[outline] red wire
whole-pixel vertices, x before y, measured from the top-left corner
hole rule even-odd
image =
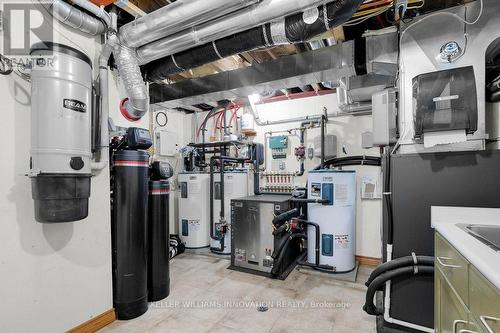
[[[211,116],[210,114],[210,117],[206,119],[206,122],[208,122],[208,120],[219,114],[222,111],[216,111],[218,112],[214,112]],[[203,122],[198,129],[197,132],[197,140],[199,137],[200,133],[203,126]]]

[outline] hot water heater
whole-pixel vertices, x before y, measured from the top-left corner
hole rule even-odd
[[[310,172],[308,178],[308,199],[322,199],[328,201],[324,203],[308,203],[308,220],[317,223],[320,229],[320,265],[332,266],[337,273],[352,271],[356,267],[355,256],[355,244],[356,222],[355,218],[356,208],[356,171],[319,170]],[[316,246],[315,227],[308,226],[307,258],[309,263],[314,264],[316,255],[315,250]]]

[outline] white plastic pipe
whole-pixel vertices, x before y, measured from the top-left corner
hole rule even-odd
[[[99,60],[99,87],[101,99],[100,120],[100,142],[99,146],[100,152],[98,155],[99,159],[91,162],[91,171],[96,172],[102,170],[108,166],[108,153],[107,149],[109,146],[109,133],[108,129],[109,107],[108,71],[108,61],[115,47],[118,43],[118,37],[113,29],[108,35],[106,43],[103,47]],[[116,14],[112,13],[113,22],[116,22]],[[112,25],[112,27],[116,28],[116,25]]]
[[[428,333],[435,333],[435,330],[430,328],[415,324],[395,319],[390,316],[391,290],[391,282],[390,280],[386,282],[385,288],[384,311],[384,320],[389,323]],[[393,248],[392,244],[387,244],[387,262],[390,262],[392,260],[392,256]]]

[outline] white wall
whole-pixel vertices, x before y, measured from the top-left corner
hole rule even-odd
[[[362,256],[381,258],[382,249],[381,236],[382,205],[381,200],[361,200],[358,195],[357,208],[357,239],[356,254]],[[286,119],[308,115],[317,115],[322,113],[325,106],[330,114],[339,112],[337,105],[337,98],[335,94],[328,95],[257,105],[257,111],[261,121]],[[379,150],[375,148],[367,150],[361,148],[361,133],[372,130],[372,123],[371,116],[348,116],[331,118],[327,126],[327,134],[335,134],[338,139],[338,148],[337,157],[347,156],[342,153],[342,144],[346,147],[348,155],[365,155],[380,156]],[[257,135],[254,141],[264,143],[264,136],[265,132],[285,130],[300,127],[300,123],[290,123],[286,124],[260,127],[256,126]],[[381,167],[348,167],[344,168],[357,170],[358,190],[359,195],[360,188],[359,184],[362,177],[368,177],[380,180]],[[286,171],[295,171],[299,169],[299,163],[293,154],[293,150],[299,143],[299,139],[294,136],[291,140],[291,146],[286,162]],[[312,145],[316,136],[320,136],[320,128],[306,131],[305,146]],[[307,158],[305,162],[305,172],[320,164],[320,159],[316,158],[311,160]],[[278,163],[271,160],[271,155],[268,150],[267,171],[274,170],[278,171]],[[295,185],[304,186],[307,180],[307,174],[296,179]],[[212,135],[212,121],[209,121],[207,138]],[[246,111],[242,110],[239,115]]]
[[[164,161],[170,163],[174,169],[174,176],[170,180],[170,191],[169,230],[170,234],[179,234],[178,219],[178,204],[179,194],[177,178],[177,173],[183,170],[183,160],[179,154],[172,156],[162,156],[159,154],[160,150],[160,145],[157,136],[161,131],[165,131],[173,133],[176,135],[176,143],[179,149],[180,148],[192,142],[191,133],[191,129],[192,125],[191,120],[191,115],[187,115],[181,112],[173,110],[167,110],[160,108],[155,108],[151,116],[153,120],[153,136],[155,140],[155,149],[154,160]],[[156,112],[166,112],[168,119],[167,125],[163,127],[158,126],[155,120]]]
[[[0,99],[2,103],[2,126],[4,142],[0,167],[0,212],[2,228],[0,235],[0,293],[2,300],[0,304],[0,332],[64,332],[112,308],[111,234],[110,229],[109,186],[109,173],[107,168],[92,179],[88,218],[78,222],[58,224],[42,224],[35,221],[30,180],[26,175],[29,171],[30,143],[30,84],[13,74],[9,76],[0,76]],[[95,64],[100,50],[100,38],[91,39],[57,25],[55,41],[66,44],[83,51],[89,55]],[[111,92],[111,115],[118,119],[117,112],[118,98],[123,97],[116,88],[116,84],[112,82],[110,86]]]

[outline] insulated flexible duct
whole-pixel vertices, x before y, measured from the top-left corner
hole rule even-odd
[[[125,46],[122,45],[115,48],[114,54],[119,73],[127,92],[128,100],[125,105],[130,119],[137,120],[141,118],[148,110],[149,101],[147,87],[142,78],[138,63],[133,50]]]
[[[201,50],[211,50],[202,54],[208,62],[241,52],[266,46],[285,44],[302,41],[324,32],[335,26],[348,20],[363,1],[359,0],[350,1],[346,0],[339,0],[331,2],[326,9],[325,1],[311,0],[265,0],[260,3],[246,9],[200,26],[188,31],[165,38],[141,47],[137,51],[141,64],[145,64],[155,60],[198,47],[187,55],[193,55]],[[172,61],[176,62],[181,55],[176,55]],[[179,67],[188,69],[193,67],[183,67],[178,63]],[[307,10],[303,13],[297,13],[304,10]]]
[[[168,56],[150,63],[144,67],[146,78],[151,81],[162,81],[170,75],[239,53],[275,45],[304,42],[348,21],[356,11],[363,0],[336,0],[328,4],[310,9],[305,12],[292,15],[273,22],[262,25],[216,40],[210,43],[192,48],[186,51],[174,54],[172,53],[184,48],[175,48],[163,44],[164,39],[137,49],[139,63],[144,64],[161,56]]]
[[[177,0],[177,1],[160,8],[147,15],[137,19],[121,27],[119,35],[122,43],[127,46],[132,47],[138,47],[184,30],[225,15],[258,2],[260,0]]]
[[[95,35],[100,35],[106,31],[107,27],[101,20],[86,13],[60,0],[56,0],[47,3],[45,2],[40,2],[43,6],[47,8],[57,20],[64,24],[88,34]]]

